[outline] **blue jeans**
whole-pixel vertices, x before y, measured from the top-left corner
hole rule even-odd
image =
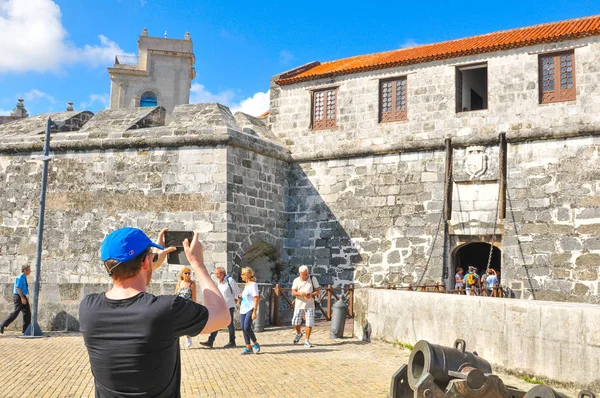
[[[229,307],[230,317],[230,324],[228,325],[229,337],[229,343],[235,343],[235,339],[234,318],[234,313],[235,307],[231,307],[230,309]],[[215,340],[218,333],[218,330],[211,333],[208,339],[209,344],[210,343],[214,343]]]
[[[254,310],[250,310],[247,314],[240,314],[241,323],[245,344],[248,345],[257,341],[256,337],[252,329],[253,323],[252,319],[252,315]]]

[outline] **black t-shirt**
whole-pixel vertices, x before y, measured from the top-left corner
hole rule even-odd
[[[179,338],[184,335],[194,336],[201,332],[208,319],[208,310],[203,306],[176,296],[157,296],[142,292],[133,297],[121,300],[114,300],[105,297],[104,293],[87,295],[81,302],[79,312],[80,328],[88,351],[91,369],[95,379],[96,397],[180,397],[181,365],[180,361]]]

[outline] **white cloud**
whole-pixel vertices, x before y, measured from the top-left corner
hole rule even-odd
[[[270,109],[269,108],[270,100],[270,95],[269,91],[265,92],[256,92],[253,96],[246,99],[242,101],[238,104],[233,105],[231,108],[232,113],[239,111],[248,114],[252,116],[258,116]]]
[[[288,64],[289,63],[295,58],[293,54],[290,51],[286,50],[281,50],[279,54],[279,62],[284,65]]]
[[[82,50],[77,51],[78,58],[82,61],[96,67],[99,66],[103,66],[112,65],[116,55],[125,55],[124,50],[120,48],[118,44],[101,34],[99,35],[100,45],[91,46],[86,44]]]
[[[87,64],[94,66],[101,64],[111,64],[115,54],[125,53],[118,45],[103,35],[99,35],[100,45],[86,45],[82,48],[77,47],[67,39],[68,33],[62,24],[60,7],[53,0],[0,0],[0,66],[0,71],[4,72],[21,71],[58,71],[62,66],[77,63]]]
[[[229,107],[233,114],[234,113],[240,111],[248,114],[252,116],[258,116],[260,115],[269,109],[270,99],[269,91],[265,92],[257,92],[254,95],[239,102],[232,101],[235,95],[233,90],[225,90],[219,93],[212,93],[206,89],[204,85],[198,83],[194,83],[191,88],[190,103],[204,103],[215,102]]]
[[[52,104],[56,104],[56,99],[51,95],[36,89],[32,89],[22,95],[22,98],[26,101],[36,102],[40,102],[40,100],[44,100]]]
[[[235,95],[233,91],[229,90],[226,90],[216,94],[210,92],[206,89],[204,85],[198,83],[194,83],[191,87],[190,92],[190,103],[203,103],[216,102],[228,106]]]
[[[10,110],[0,109],[0,116],[10,116],[10,115],[12,111],[13,110]]]
[[[405,48],[414,47],[418,45],[419,45],[415,40],[411,38],[407,38],[404,42],[399,45],[399,48]]]
[[[91,109],[94,104],[99,103],[100,105],[100,109],[109,109],[109,104],[110,98],[109,94],[90,94],[87,101],[82,101],[80,104],[80,109],[85,110]]]

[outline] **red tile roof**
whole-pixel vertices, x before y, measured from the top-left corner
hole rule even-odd
[[[319,64],[307,70],[300,69],[295,73],[291,71],[283,75],[275,82],[280,85],[286,85],[323,78],[420,63],[498,51],[534,45],[542,43],[550,43],[592,36],[600,35],[600,15],[544,24],[492,33],[455,40],[372,54],[356,56],[327,62]]]

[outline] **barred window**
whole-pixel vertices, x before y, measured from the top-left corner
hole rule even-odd
[[[407,120],[407,83],[406,76],[398,79],[382,81],[380,83],[380,122],[387,122],[403,120]]]
[[[336,127],[337,112],[337,88],[333,89],[329,89],[316,91],[313,92],[312,123],[312,129],[314,130],[334,128]]]
[[[571,101],[576,99],[575,77],[575,62],[574,51],[539,56],[540,103],[547,103],[567,101]]]

